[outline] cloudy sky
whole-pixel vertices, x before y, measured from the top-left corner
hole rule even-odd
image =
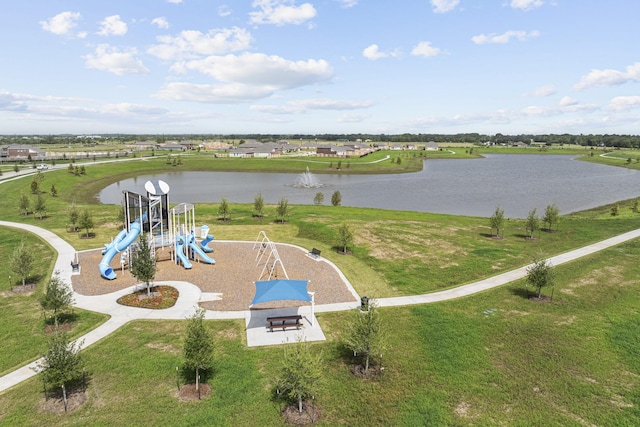
[[[0,15],[0,134],[117,133],[310,133],[450,133],[469,132],[514,134],[525,133],[640,133],[640,2],[633,0],[246,0],[30,0],[6,2]]]

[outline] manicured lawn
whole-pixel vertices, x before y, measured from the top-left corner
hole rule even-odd
[[[0,325],[0,340],[5,350],[0,352],[0,376],[41,356],[42,352],[46,350],[45,320],[38,299],[42,294],[50,276],[55,262],[56,253],[49,245],[35,235],[17,229],[0,227],[0,259],[4,260],[0,264]],[[20,280],[10,269],[9,260],[13,253],[14,248],[23,241],[27,247],[33,249],[34,259],[33,274],[27,282],[35,285],[35,289],[22,292],[11,292],[9,284],[9,276],[13,285],[20,285]],[[72,321],[72,327],[69,331],[70,336],[77,337],[92,329],[105,320],[107,316],[75,309]]]
[[[558,268],[558,283],[552,304],[526,300],[523,283],[515,283],[468,298],[438,304],[380,310],[391,332],[383,376],[367,381],[355,378],[350,372],[352,358],[340,343],[348,313],[327,313],[317,316],[329,340],[312,344],[312,349],[323,354],[326,369],[324,384],[315,401],[322,407],[321,425],[629,425],[640,424],[640,365],[637,360],[640,292],[638,259],[640,243],[633,242]],[[274,398],[273,389],[282,354],[281,347],[245,348],[243,321],[210,321],[206,324],[215,331],[216,357],[214,372],[210,380],[214,395],[200,402],[178,402],[175,367],[181,364],[181,336],[185,322],[134,321],[84,352],[91,377],[87,403],[74,413],[54,416],[39,409],[43,399],[39,380],[33,379],[0,396],[0,422],[9,425],[80,425],[90,420],[92,425],[281,425],[281,402]]]

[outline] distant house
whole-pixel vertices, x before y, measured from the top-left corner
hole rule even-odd
[[[157,148],[158,150],[169,151],[178,151],[183,152],[181,151],[186,151],[186,147],[174,141],[172,141],[158,146]]]
[[[26,160],[30,158],[33,160],[41,160],[45,158],[45,153],[41,150],[28,145],[16,144],[6,146],[6,152],[3,148],[3,157],[4,157],[10,160]]]
[[[521,141],[519,141],[512,144],[513,147],[523,148],[527,148],[529,145]]]
[[[343,146],[329,145],[322,145],[317,147],[316,151],[317,155],[322,156],[329,156],[342,157],[346,156],[349,150],[348,148]]]
[[[430,142],[425,143],[425,150],[434,151],[440,150],[439,149],[439,144],[433,141],[428,141]]]

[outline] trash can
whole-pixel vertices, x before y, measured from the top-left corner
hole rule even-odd
[[[209,234],[209,227],[206,225],[202,225],[204,226],[201,226],[200,234],[200,238],[202,239],[206,239],[208,234]]]
[[[369,299],[367,296],[363,296],[362,298],[361,296],[361,311],[368,311],[369,309]]]

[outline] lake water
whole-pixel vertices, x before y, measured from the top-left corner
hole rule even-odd
[[[140,176],[115,183],[105,188],[99,195],[101,203],[121,204],[123,189],[146,195],[143,184],[150,179],[161,179],[170,185],[169,201],[172,205],[181,202],[219,202],[224,197],[231,203],[253,203],[256,194],[261,192],[266,204],[275,204],[284,196],[290,204],[312,204],[316,192],[323,192],[325,204],[330,204],[333,191],[340,191],[343,205],[352,206],[476,216],[491,216],[499,204],[507,217],[524,218],[533,207],[538,208],[538,215],[542,216],[547,205],[555,202],[562,214],[578,211],[640,196],[640,171],[572,160],[572,156],[552,155],[488,155],[482,159],[448,160],[444,159],[426,160],[422,172],[404,174],[360,175],[314,174],[323,188],[295,188],[299,174],[281,173],[203,172],[177,172],[172,170],[162,174]]]

